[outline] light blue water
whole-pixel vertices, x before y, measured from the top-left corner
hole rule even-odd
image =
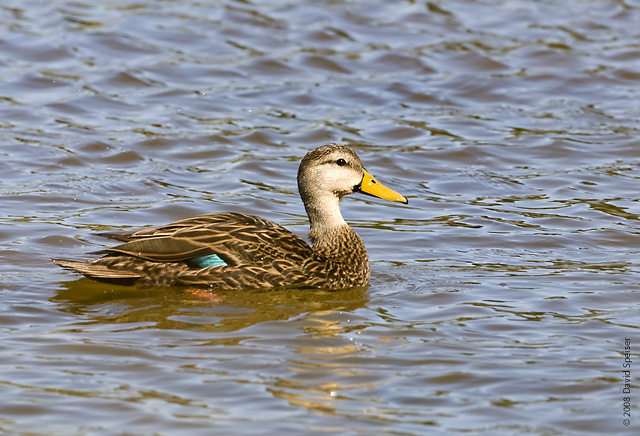
[[[639,3],[634,1],[545,1],[325,2],[143,1],[75,2],[4,1],[0,16],[0,433],[15,435],[195,435],[230,434],[532,435],[638,434],[639,269],[640,89]],[[228,211],[258,214],[305,236],[308,224],[294,181],[299,160],[309,148],[337,140],[357,148],[367,169],[383,183],[410,198],[407,206],[355,195],[343,201],[342,213],[365,241],[373,266],[369,288],[332,292],[225,292],[214,295],[177,289],[143,290],[96,283],[54,266],[48,258],[87,258],[110,243],[92,234],[163,224],[197,214]],[[624,426],[624,339],[631,339],[631,422]]]

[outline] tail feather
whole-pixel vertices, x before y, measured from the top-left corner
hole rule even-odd
[[[79,273],[92,278],[99,279],[136,279],[140,278],[140,274],[132,271],[118,270],[111,269],[107,266],[89,262],[73,261],[58,259],[50,259],[56,264],[62,267],[73,270]]]
[[[94,233],[94,235],[109,239],[111,239],[123,242],[127,242],[131,240],[131,237],[129,236],[131,232],[97,232],[99,233]]]

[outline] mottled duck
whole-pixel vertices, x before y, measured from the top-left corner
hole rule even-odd
[[[345,195],[360,192],[391,201],[408,203],[406,198],[377,182],[364,168],[358,155],[353,149],[341,144],[331,144],[310,150],[301,161],[297,177],[299,192],[309,218],[311,246],[286,228],[263,218],[239,213],[215,213],[188,218],[166,225],[119,233],[101,233],[101,235],[124,243],[102,251],[103,257],[88,261],[52,260],[57,264],[96,280],[143,286],[200,286],[215,289],[302,288],[340,289],[367,285],[370,274],[370,265],[363,241],[341,216],[339,200]]]

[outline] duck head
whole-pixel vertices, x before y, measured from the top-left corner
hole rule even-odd
[[[344,223],[339,211],[339,201],[343,196],[359,192],[390,201],[399,202],[407,204],[408,200],[400,194],[384,186],[366,171],[357,153],[349,147],[341,144],[329,144],[309,151],[301,161],[298,172],[298,185],[301,196],[312,224],[323,217],[328,218],[322,220],[328,223],[339,224]]]

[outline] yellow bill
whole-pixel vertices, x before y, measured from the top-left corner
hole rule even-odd
[[[359,187],[360,192],[380,198],[385,200],[404,203],[404,204],[408,204],[408,200],[400,194],[386,187],[380,183],[365,170],[364,170],[364,175]]]

